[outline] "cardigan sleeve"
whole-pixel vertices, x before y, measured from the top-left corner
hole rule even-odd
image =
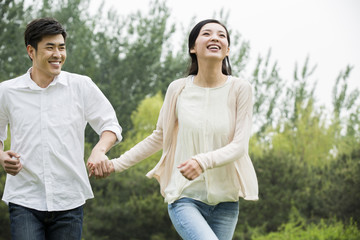
[[[120,172],[125,170],[150,156],[158,151],[162,149],[163,140],[163,136],[162,121],[164,109],[164,104],[160,111],[157,123],[156,128],[150,135],[120,156],[119,158],[112,159],[113,164],[116,172]]]
[[[153,133],[120,156],[119,158],[112,159],[111,161],[113,162],[114,166],[116,172],[120,172],[125,170],[150,156],[160,150],[161,150],[162,146],[162,133],[161,129],[157,129],[153,131]]]
[[[168,123],[167,118],[168,120],[169,109],[171,106],[171,99],[177,87],[177,84],[173,84],[178,81],[175,81],[170,84],[165,95],[164,102],[162,107],[160,111],[157,123],[156,128],[153,133],[137,144],[128,151],[123,154],[118,158],[112,160],[116,172],[120,172],[127,169],[150,156],[163,148],[164,129]]]
[[[248,154],[249,139],[251,135],[252,119],[252,110],[253,106],[252,99],[252,88],[249,82],[241,80],[240,85],[234,89],[236,92],[235,100],[236,104],[236,108],[235,125],[234,136],[231,142],[225,146],[216,150],[205,153],[201,153],[196,155],[192,157],[199,163],[203,170],[209,169],[222,166],[229,163],[240,159]],[[235,79],[235,81],[239,81],[239,79]]]

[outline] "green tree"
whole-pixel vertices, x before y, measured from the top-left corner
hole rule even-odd
[[[0,82],[9,79],[13,78],[19,75],[24,73],[27,69],[27,65],[25,63],[28,59],[24,43],[23,33],[22,29],[25,29],[25,25],[24,21],[26,14],[28,10],[24,9],[24,0],[19,1],[7,0],[0,0],[0,56],[1,54],[0,63]]]
[[[349,94],[346,90],[346,82],[349,72],[349,68],[340,77],[343,82],[343,88],[339,87],[340,78],[336,80],[334,88],[339,89],[341,94],[335,92],[338,109],[332,116],[325,115],[324,108],[316,106],[314,94],[315,85],[309,90],[309,80],[314,68],[309,68],[307,59],[299,76],[297,68],[296,68],[294,80],[290,87],[285,92],[286,104],[279,105],[281,116],[261,134],[254,135],[250,144],[250,151],[258,176],[260,191],[260,201],[255,204],[246,202],[242,203],[243,209],[240,214],[239,221],[244,224],[239,224],[237,234],[241,236],[240,232],[246,233],[242,239],[248,239],[253,227],[261,232],[275,231],[281,224],[285,224],[289,217],[291,206],[295,206],[305,216],[310,220],[328,219],[335,216],[345,222],[351,218],[358,222],[357,211],[353,210],[359,204],[355,203],[360,196],[351,189],[359,189],[359,181],[358,177],[359,165],[357,154],[359,147],[358,135],[354,129],[358,129],[359,122],[356,116],[359,109],[357,89]],[[342,112],[341,122],[336,112]],[[347,133],[346,129],[350,129]]]
[[[336,142],[334,145],[334,150],[335,154],[343,155],[341,154],[349,155],[356,149],[360,142],[360,117],[359,119],[360,105],[359,101],[360,99],[360,94],[358,89],[354,89],[349,94],[348,83],[348,79],[350,74],[353,67],[347,66],[345,70],[340,72],[335,82],[332,95],[333,99],[333,117],[331,125],[331,130]]]
[[[252,74],[251,82],[253,86],[254,90],[254,104],[253,113],[255,122],[254,125],[257,129],[257,135],[259,136],[263,135],[268,127],[273,127],[278,120],[276,117],[276,108],[279,104],[281,94],[283,89],[284,83],[283,78],[282,80],[278,73],[279,70],[276,62],[271,65],[271,50],[269,50],[267,55],[265,59],[260,56],[257,58],[257,62]]]
[[[337,221],[334,219],[326,220],[322,220],[317,223],[313,223],[307,224],[305,219],[297,210],[293,208],[291,214],[289,222],[288,222],[280,227],[278,232],[271,233],[264,236],[260,236],[257,234],[251,239],[256,240],[289,240],[287,239],[296,240],[321,239],[348,240],[357,240],[360,236],[360,232],[358,228],[356,223],[352,222],[348,225],[345,225],[341,222]]]
[[[125,133],[132,128],[130,116],[142,99],[148,95],[155,95],[162,82],[175,79],[175,71],[168,71],[173,69],[167,66],[174,61],[170,49],[164,47],[175,30],[174,26],[168,26],[167,21],[170,15],[169,10],[164,2],[156,1],[150,3],[148,12],[146,14],[139,12],[129,15],[124,23],[126,27],[119,28],[118,24],[108,27],[115,30],[103,32],[99,32],[97,36],[100,40],[100,43],[96,49],[102,60],[99,64],[99,75],[94,78],[101,80],[100,87],[113,104],[118,116],[119,121]],[[113,33],[110,37],[108,32]],[[118,16],[114,13],[114,18]],[[103,55],[108,52],[107,56]]]

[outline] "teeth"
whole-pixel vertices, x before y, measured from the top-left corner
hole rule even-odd
[[[219,49],[219,47],[214,45],[212,45],[207,48],[211,49]]]
[[[56,65],[60,65],[60,62],[49,62],[52,64]]]

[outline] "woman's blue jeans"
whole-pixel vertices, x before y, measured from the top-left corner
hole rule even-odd
[[[239,209],[239,202],[223,202],[216,205],[208,205],[202,202],[189,198],[182,198],[168,205],[168,211],[172,222],[179,235],[185,240],[231,240],[233,236],[238,219]]]
[[[9,203],[9,207],[11,230],[12,240],[17,240],[81,240],[83,217],[83,206],[71,210],[50,212],[46,211],[40,211],[24,207],[13,203]]]

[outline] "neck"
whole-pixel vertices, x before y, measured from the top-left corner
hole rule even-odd
[[[208,62],[202,63],[199,62],[198,74],[195,76],[194,81],[195,84],[202,87],[206,87],[210,88],[217,87],[223,85],[227,78],[227,76],[222,73],[222,62],[217,62],[215,63],[207,61]]]
[[[30,75],[32,80],[36,83],[39,87],[44,88],[48,87],[50,83],[54,80],[54,76],[46,75],[45,75],[33,68],[31,71]]]

